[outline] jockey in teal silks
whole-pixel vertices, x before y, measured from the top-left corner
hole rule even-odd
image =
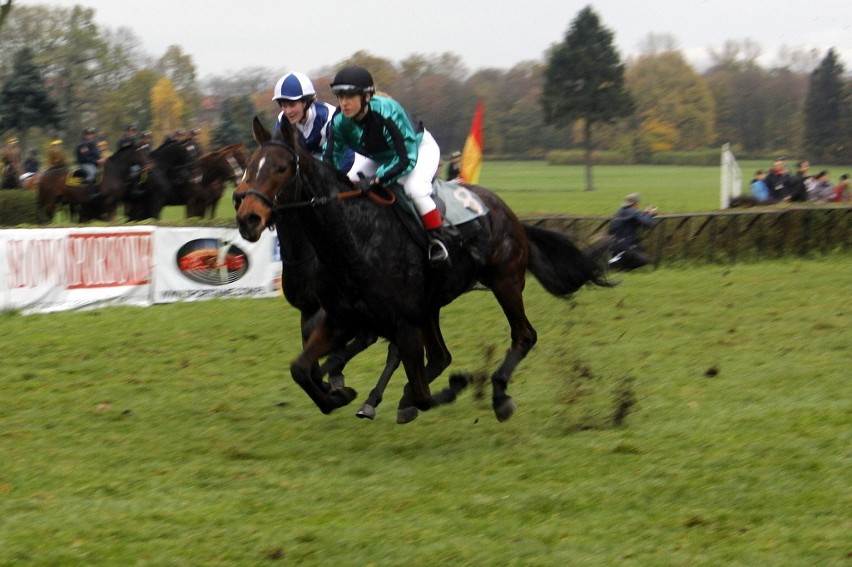
[[[399,183],[413,203],[430,238],[428,256],[432,267],[444,269],[449,267],[449,256],[442,232],[443,219],[432,197],[432,183],[440,163],[440,149],[431,134],[419,123],[415,126],[408,114],[398,102],[386,96],[376,95],[372,75],[361,66],[348,66],[339,71],[331,84],[332,90],[338,99],[339,107],[332,118],[324,159],[338,167],[348,148],[356,152],[355,162],[347,175],[358,187],[367,190]]]

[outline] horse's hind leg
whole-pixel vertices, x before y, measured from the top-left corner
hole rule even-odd
[[[496,416],[499,421],[505,421],[511,417],[516,407],[515,403],[506,392],[511,377],[518,364],[528,353],[537,341],[537,333],[527,318],[525,313],[522,294],[523,284],[519,285],[507,282],[496,284],[491,288],[510,325],[512,342],[511,347],[500,366],[493,374],[491,378],[492,386],[492,405]]]
[[[378,338],[375,334],[363,332],[359,334],[342,348],[330,353],[325,362],[320,367],[320,374],[323,376],[328,375],[328,380],[332,389],[341,388],[345,386],[343,371],[346,365],[350,360],[376,342]]]
[[[429,383],[433,382],[451,364],[452,356],[446,345],[441,332],[439,322],[439,315],[437,311],[430,319],[425,331],[424,338],[427,360],[425,371],[426,378]],[[453,402],[458,394],[468,385],[469,381],[466,376],[452,376],[450,380],[449,387],[444,389],[433,396],[437,406]],[[412,404],[410,388],[406,387],[397,409],[397,424],[408,423],[416,418],[419,410]]]

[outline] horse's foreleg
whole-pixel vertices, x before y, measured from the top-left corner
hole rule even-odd
[[[514,412],[516,405],[512,399],[506,392],[511,377],[518,364],[522,361],[537,341],[537,333],[527,318],[525,313],[522,294],[523,288],[523,283],[509,281],[491,287],[494,295],[504,312],[510,325],[512,342],[510,349],[500,366],[492,375],[492,406],[498,421],[504,421],[510,418]]]
[[[340,347],[347,337],[343,330],[331,327],[324,317],[314,327],[305,343],[303,351],[291,365],[291,374],[295,382],[303,389],[322,412],[326,414],[351,402],[358,395],[352,388],[346,387],[333,390],[326,384],[322,382],[322,377],[319,372],[318,360],[332,350]]]
[[[383,398],[383,394],[393,374],[398,367],[401,361],[398,349],[391,343],[389,343],[385,367],[379,378],[376,385],[371,391],[367,399],[361,406],[356,414],[357,417],[373,419],[376,414],[376,408],[381,402]],[[417,409],[412,407],[416,416]]]

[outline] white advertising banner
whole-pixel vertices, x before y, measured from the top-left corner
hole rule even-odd
[[[150,305],[154,255],[154,227],[148,226],[126,227],[105,227],[50,229],[13,229],[0,231],[0,311],[17,309],[24,313],[31,313],[90,308],[108,305]]]
[[[235,228],[196,227],[192,228],[162,228],[156,231],[156,264],[153,303],[167,303],[179,301],[193,301],[219,298],[248,297],[253,298],[279,295],[281,267],[276,234],[265,230],[259,242],[253,243],[244,241]]]

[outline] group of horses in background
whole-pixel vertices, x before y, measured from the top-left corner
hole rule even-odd
[[[223,194],[227,183],[237,184],[247,163],[248,151],[242,144],[234,144],[196,156],[183,144],[169,141],[151,152],[146,148],[129,145],[121,148],[106,159],[94,183],[87,185],[75,173],[74,167],[66,165],[50,168],[40,173],[31,185],[37,191],[39,212],[43,222],[51,222],[60,207],[67,207],[70,217],[81,222],[96,220],[115,221],[121,205],[127,221],[159,219],[164,206],[185,206],[186,217],[215,217],[217,205]]]

